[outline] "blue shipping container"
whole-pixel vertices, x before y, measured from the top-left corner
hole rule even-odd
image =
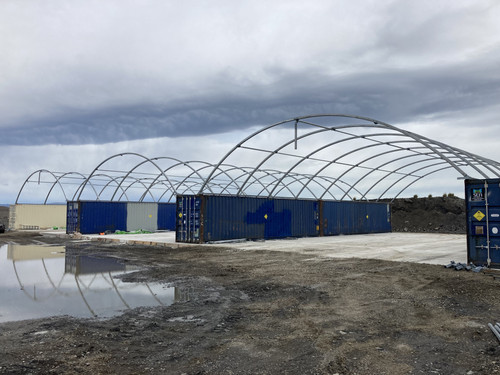
[[[284,199],[272,199],[253,197],[195,195],[177,196],[177,215],[176,242],[186,242],[201,243],[215,241],[242,239],[268,239],[292,237],[364,233],[391,232],[389,203],[353,202],[342,202]]]
[[[117,230],[124,231],[133,231],[141,229],[150,231],[163,230],[175,230],[176,220],[175,214],[176,210],[176,203],[122,202],[84,201],[67,202],[67,233],[79,232],[83,234],[87,234],[100,233],[108,231],[113,232]]]
[[[199,243],[215,241],[241,239],[267,239],[293,237],[319,236],[319,219],[318,202],[309,200],[277,199],[271,199],[252,197],[222,196],[214,196],[203,195],[199,196],[177,196],[177,216],[176,241],[181,242],[192,242]]]
[[[205,242],[235,239],[266,239],[315,236],[319,236],[319,219],[318,202],[307,200],[279,199],[272,199],[249,197],[221,196],[203,196],[203,238]]]
[[[346,201],[321,201],[321,223],[322,227],[321,235],[327,236],[331,235],[350,234],[383,233],[382,232],[391,232],[390,208],[389,204],[383,203]]]
[[[157,213],[158,219],[157,226],[158,230],[175,230],[176,222],[176,203],[158,203],[158,215]]]
[[[81,201],[79,209],[79,232],[83,234],[100,233],[108,231],[113,232],[117,230],[126,231],[127,229],[127,202],[105,202]]]
[[[117,230],[127,230],[127,202],[79,201],[77,202],[68,202],[67,209],[67,216],[69,221],[67,223],[67,233],[78,232],[85,234],[91,234],[100,233],[108,231],[114,232]]]
[[[222,196],[213,196],[177,196],[177,216],[176,241],[181,242],[192,242],[199,243],[215,241],[241,239],[267,239],[293,237],[319,236],[319,219],[318,202],[309,200],[271,199],[252,197]]]
[[[495,267],[500,267],[500,179],[474,180],[465,180],[466,218],[467,216],[467,261],[476,265],[485,265]]]

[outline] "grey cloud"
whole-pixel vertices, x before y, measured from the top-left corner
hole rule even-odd
[[[163,17],[151,10],[136,15],[132,8],[106,8],[105,16],[89,23],[73,25],[83,12],[88,15],[101,2],[82,3],[77,7],[69,6],[57,19],[59,23],[44,21],[58,26],[49,28],[42,22],[36,29],[39,33],[22,38],[22,30],[14,24],[23,46],[11,53],[13,64],[7,59],[1,62],[6,78],[0,96],[0,144],[7,145],[108,143],[136,139],[214,134],[256,125],[265,125],[297,116],[315,113],[342,113],[368,116],[394,124],[446,115],[459,118],[470,112],[486,111],[500,102],[500,84],[498,42],[492,23],[494,12],[487,7],[493,2],[483,1],[471,8],[467,3],[440,7],[432,3],[395,1],[382,6],[374,2],[366,8],[352,5],[341,6],[345,19],[334,19],[336,14],[329,2],[321,3],[317,10],[303,5],[290,13],[286,12],[288,1],[272,8],[281,14],[280,22],[272,23],[272,13],[262,15],[246,3],[238,8],[238,17],[223,15],[214,7],[208,13],[216,16],[207,27],[203,22],[205,12],[183,6],[181,10],[188,16],[188,24],[176,19],[163,28]],[[24,17],[24,25],[37,13],[28,5],[31,17]],[[172,37],[176,27],[180,27],[183,37]],[[216,37],[212,43],[206,33],[214,30]],[[290,21],[307,21],[306,29]],[[175,5],[161,11],[176,14]],[[72,38],[61,37],[66,29]],[[18,13],[15,6],[11,6],[12,16]],[[483,37],[488,33],[493,37],[486,42]],[[361,10],[364,20],[356,19]],[[117,10],[119,17],[110,17]],[[151,22],[142,25],[143,18]],[[239,29],[244,21],[244,33]],[[485,19],[485,26],[477,21]]]
[[[134,104],[112,105],[94,109],[90,106],[84,110],[67,111],[22,124],[18,123],[2,129],[0,144],[22,145],[59,143],[64,144],[104,143],[147,138],[189,136],[219,133],[256,125],[265,125],[298,116],[316,113],[342,113],[362,115],[379,119],[396,125],[401,122],[413,121],[442,113],[459,116],[464,111],[496,105],[500,100],[500,77],[487,74],[492,67],[482,66],[456,65],[452,67],[431,68],[416,70],[387,70],[376,73],[352,74],[339,77],[307,72],[280,72],[275,75],[279,78],[270,85],[258,84],[236,84],[226,77],[217,77],[209,86],[218,88],[214,91],[204,90],[190,98],[149,102],[145,101]]]

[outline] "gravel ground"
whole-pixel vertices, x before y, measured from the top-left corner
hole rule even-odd
[[[120,316],[105,320],[58,317],[0,324],[0,373],[41,374],[59,373],[139,374],[154,373],[187,374],[500,374],[500,344],[486,324],[500,320],[499,281],[488,274],[449,270],[441,266],[376,260],[334,259],[314,255],[267,251],[239,251],[230,248],[194,247],[174,249],[123,245],[119,246],[82,242],[71,244],[72,250],[87,255],[112,256],[125,259],[128,264],[140,266],[143,270],[122,276],[124,282],[154,281],[176,286],[185,298],[170,306],[132,309]],[[0,242],[32,243],[38,241],[61,242],[32,233],[0,235]]]

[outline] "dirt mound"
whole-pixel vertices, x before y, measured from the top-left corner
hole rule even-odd
[[[442,197],[410,198],[397,199],[392,202],[392,230],[395,232],[425,232],[466,234],[465,200],[451,195],[447,195]]]

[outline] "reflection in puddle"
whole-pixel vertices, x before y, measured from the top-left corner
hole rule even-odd
[[[135,283],[123,282],[115,277],[138,269],[124,264],[121,260],[114,258],[103,258],[73,254],[70,246],[9,245],[0,246],[0,322],[14,321],[61,315],[69,315],[77,317],[94,317],[107,318],[119,314],[125,310],[141,306],[166,306],[171,304],[183,295],[173,287],[156,283]]]

